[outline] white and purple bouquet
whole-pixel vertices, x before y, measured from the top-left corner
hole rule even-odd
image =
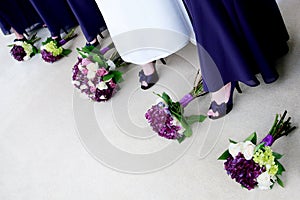
[[[12,47],[12,48],[10,51],[11,54],[15,60],[20,61],[26,61],[28,60],[39,52],[37,48],[35,47],[34,43],[35,43],[42,38],[37,38],[35,33],[30,39],[25,39],[27,38],[21,39],[15,39],[13,43],[13,44],[7,46]]]
[[[109,58],[105,58],[104,54],[111,49],[112,45],[108,46],[100,50],[92,46],[86,46],[81,49],[77,48],[77,50],[81,57],[78,57],[78,61],[73,68],[73,72],[72,81],[73,85],[84,95],[93,101],[100,102],[107,101],[116,93],[118,86],[117,84],[122,81],[122,73],[115,69],[126,64],[115,51]]]
[[[64,38],[60,40],[49,38],[47,38],[45,42],[42,42],[42,45],[40,49],[40,52],[44,61],[49,63],[53,63],[64,57],[68,55],[72,52],[70,49],[66,49],[62,47],[65,44],[77,36],[77,34],[74,34],[75,30],[76,29],[72,29]]]
[[[230,144],[228,149],[217,159],[221,160],[225,160],[224,167],[228,175],[243,187],[249,190],[253,189],[257,187],[262,190],[268,190],[272,188],[276,182],[283,187],[284,185],[282,181],[279,177],[285,170],[282,164],[278,161],[283,156],[281,154],[274,152],[271,148],[272,144],[278,139],[283,136],[286,136],[293,131],[296,127],[291,125],[290,120],[291,120],[290,116],[285,122],[287,111],[285,111],[283,115],[279,118],[279,115],[277,113],[274,123],[272,127],[267,135],[260,143],[256,144],[257,136],[255,132],[242,142],[236,142],[230,139]]]
[[[196,122],[203,122],[206,118],[206,116],[200,115],[184,116],[184,109],[191,101],[197,97],[202,96],[207,93],[203,91],[202,77],[200,78],[195,85],[192,91],[184,96],[179,102],[174,102],[165,92],[161,95],[157,94],[161,98],[156,105],[154,105],[146,112],[145,117],[152,128],[159,136],[169,139],[176,140],[180,143],[187,137],[191,137],[192,133],[191,125]],[[197,78],[199,74],[198,72]]]

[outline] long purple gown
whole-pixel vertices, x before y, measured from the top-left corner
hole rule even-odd
[[[78,23],[73,13],[66,0],[30,0],[30,1],[43,20],[46,24],[51,34],[51,36],[59,36],[61,32],[61,31],[65,31],[78,25]]]
[[[196,36],[201,68],[206,90],[212,92],[216,91],[229,82],[240,81],[250,86],[255,86],[259,84],[256,74],[260,73],[267,84],[275,81],[278,77],[275,67],[276,60],[288,52],[288,47],[287,43],[289,36],[279,9],[275,0],[184,0],[190,15]]]
[[[97,37],[97,35],[106,29],[106,25],[103,18],[101,13],[95,1],[96,0],[67,0],[67,1],[73,12],[78,22],[87,41],[90,42]]]
[[[11,34],[11,30],[12,26],[19,34],[25,34],[27,29],[28,30],[35,27],[36,26],[40,26],[43,24],[42,20],[29,1],[30,0],[1,0],[0,3],[0,27],[4,35]]]

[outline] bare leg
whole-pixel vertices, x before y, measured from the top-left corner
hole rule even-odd
[[[142,68],[145,75],[148,76],[154,73],[155,71],[154,67],[154,63],[153,62],[149,62],[151,63],[148,63],[144,65],[142,65]],[[144,86],[148,86],[148,84],[144,81],[143,80],[141,84]]]
[[[12,29],[17,39],[24,39],[24,35],[19,33],[14,29]]]
[[[229,101],[230,95],[231,86],[231,82],[230,82],[224,86],[219,90],[217,91],[212,93],[211,102],[215,101],[218,105],[222,104],[223,103],[227,103]],[[218,111],[216,112],[212,112],[214,111],[210,109],[207,114],[209,116],[214,117],[218,117],[219,115]]]

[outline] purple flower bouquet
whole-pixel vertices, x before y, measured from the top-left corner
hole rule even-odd
[[[73,85],[84,95],[89,99],[93,101],[100,102],[106,101],[110,99],[117,90],[117,85],[122,79],[122,73],[115,69],[126,64],[115,52],[109,59],[104,57],[104,55],[107,51],[111,49],[110,46],[105,48],[100,51],[96,48],[92,46],[86,46],[81,49],[76,49],[82,57],[78,57],[78,61],[73,68],[73,72],[72,81]]]
[[[276,181],[283,188],[283,183],[279,177],[285,170],[282,164],[278,161],[282,156],[282,155],[272,151],[271,146],[276,140],[283,136],[286,136],[293,131],[296,127],[291,125],[290,121],[290,117],[285,121],[285,117],[287,113],[286,110],[279,120],[279,115],[276,115],[274,123],[268,135],[257,145],[256,144],[257,137],[256,133],[251,134],[249,137],[242,142],[237,142],[230,140],[230,144],[228,149],[217,159],[221,160],[225,160],[224,167],[228,175],[237,182],[243,187],[251,190],[257,187],[263,190],[267,190],[271,189]]]
[[[161,95],[157,94],[162,100],[155,105],[154,105],[146,112],[145,117],[152,128],[154,132],[155,132],[160,136],[169,139],[176,140],[180,143],[187,137],[191,137],[192,133],[191,125],[196,122],[203,122],[206,118],[206,116],[200,115],[195,115],[187,117],[183,115],[184,113],[184,109],[191,101],[197,97],[202,96],[207,93],[203,91],[202,79],[200,78],[195,86],[191,92],[186,95],[178,102],[173,102],[169,96],[165,92]],[[199,74],[198,72],[197,78]]]
[[[38,49],[34,46],[34,43],[41,39],[35,36],[37,35],[35,34],[29,39],[15,39],[13,44],[8,46],[13,48],[10,51],[11,54],[15,60],[20,61],[24,61],[28,60],[32,57],[38,53]]]
[[[77,34],[74,34],[75,30],[76,29],[72,29],[64,38],[59,41],[56,40],[51,38],[47,38],[45,42],[42,42],[42,44],[40,52],[44,61],[49,63],[53,63],[57,61],[63,57],[68,55],[72,52],[71,51],[70,49],[64,49],[62,46],[74,38],[77,37]]]

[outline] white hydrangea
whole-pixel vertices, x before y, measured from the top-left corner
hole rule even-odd
[[[259,189],[264,190],[269,190],[273,183],[271,182],[271,178],[269,174],[267,173],[269,172],[265,172],[261,174],[257,177],[257,180]]]

